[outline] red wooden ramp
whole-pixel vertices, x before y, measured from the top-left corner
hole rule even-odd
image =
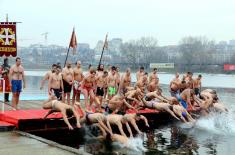
[[[0,131],[9,131],[14,129],[15,127],[15,125],[2,121],[0,121]]]
[[[62,119],[62,117],[61,113],[54,113],[48,116],[47,119],[43,119],[43,118],[46,114],[49,111],[47,110],[40,109],[38,110],[14,110],[2,112],[0,114],[0,121],[11,124],[17,127],[18,129],[23,130],[34,130],[38,129],[39,130],[55,128],[62,127],[67,127]],[[82,115],[82,114],[79,110],[80,115]],[[75,122],[74,121],[73,118],[71,121]]]

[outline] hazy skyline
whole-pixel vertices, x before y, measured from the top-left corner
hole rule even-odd
[[[191,0],[166,0],[162,1],[158,0],[49,0],[42,0],[38,1],[32,0],[0,0],[0,21],[5,21],[6,12],[9,16],[9,21],[18,21],[23,22],[17,26],[18,34],[18,46],[26,46],[30,44],[40,43],[44,43],[44,38],[41,34],[45,32],[49,32],[48,37],[48,44],[56,44],[64,46],[68,46],[73,26],[75,25],[78,43],[89,43],[93,48],[99,40],[103,40],[107,31],[109,34],[109,38],[121,38],[125,41],[132,39],[137,39],[143,36],[152,36],[157,38],[160,46],[178,44],[181,38],[187,36],[206,36],[210,39],[217,41],[235,39],[235,35],[234,31],[235,25],[235,1],[229,0],[199,0],[195,1]]]

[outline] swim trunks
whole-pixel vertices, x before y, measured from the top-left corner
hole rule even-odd
[[[182,115],[185,119],[187,116],[186,112],[182,112]]]
[[[109,86],[108,89],[108,94],[111,95],[115,95],[116,93],[116,88],[114,87]]]
[[[52,88],[50,89],[54,92],[53,93],[57,98],[57,100],[62,100],[62,93],[61,89],[56,89]]]
[[[73,92],[76,93],[80,92],[82,90],[79,89],[81,85],[79,81],[74,80],[73,87]]]
[[[56,110],[55,105],[58,101],[57,100],[53,100],[52,103],[52,110]]]
[[[120,91],[121,94],[125,95],[125,92],[126,94],[128,90],[126,88],[122,88]]]
[[[199,88],[194,88],[195,93],[196,97],[198,95],[200,95],[200,91]]]
[[[147,101],[151,101],[152,99],[151,98],[146,96],[145,99]]]
[[[152,101],[150,101],[146,103],[146,106],[149,108],[153,108],[154,104],[158,102]]]
[[[104,94],[104,89],[100,87],[97,87],[96,94],[98,96],[103,96]]]
[[[178,101],[180,102],[182,106],[186,109],[188,108],[187,102],[182,99],[181,96],[177,96]]]
[[[87,87],[83,85],[82,88],[82,89],[87,90],[88,94],[89,94],[90,91],[94,89],[91,87]]]
[[[86,123],[87,125],[91,125],[92,123],[89,118],[89,115],[94,113],[86,112]]]
[[[22,90],[22,80],[13,80],[11,81],[12,89],[13,94],[14,93],[18,92],[19,94]]]
[[[78,90],[81,85],[79,81],[74,80],[73,85],[74,89],[77,90]]]
[[[176,91],[170,90],[170,93],[172,97],[177,97],[178,94],[179,96],[179,90]]]
[[[63,80],[64,92],[65,93],[70,93],[72,88],[72,84],[71,86],[67,81]]]

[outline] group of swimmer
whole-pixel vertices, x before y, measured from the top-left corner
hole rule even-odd
[[[53,112],[61,112],[63,118],[69,129],[73,130],[73,126],[70,124],[69,119],[73,115],[77,121],[76,127],[80,128],[82,123],[96,126],[100,129],[101,133],[100,137],[105,138],[109,137],[111,140],[120,142],[126,144],[129,137],[133,137],[133,133],[132,129],[134,129],[137,134],[142,134],[136,122],[141,120],[144,121],[146,127],[149,127],[147,118],[139,113],[139,110],[148,108],[149,109],[154,109],[160,112],[167,112],[175,119],[180,120],[183,122],[195,122],[195,118],[191,116],[191,112],[196,112],[200,115],[204,116],[208,115],[210,111],[226,112],[227,110],[225,106],[219,101],[216,91],[209,89],[202,90],[201,85],[201,74],[197,78],[193,78],[193,73],[187,72],[181,79],[179,73],[175,73],[175,78],[171,81],[169,86],[170,96],[163,95],[160,87],[158,75],[156,67],[149,75],[146,71],[145,73],[144,67],[140,67],[136,74],[136,82],[134,85],[131,76],[131,69],[127,68],[124,74],[120,75],[118,67],[109,65],[107,71],[104,69],[104,65],[100,64],[96,69],[90,65],[88,73],[84,74],[82,70],[81,62],[77,61],[74,68],[72,68],[72,62],[67,62],[65,67],[62,69],[60,65],[53,64],[51,71],[48,72],[42,80],[40,89],[42,89],[46,80],[48,80],[48,91],[49,99],[43,102],[43,109],[50,109],[45,118]],[[118,127],[120,134],[113,133],[112,127],[114,124]],[[80,101],[80,94],[84,95],[85,109]],[[72,103],[70,103],[70,95],[73,90]],[[126,126],[128,134],[123,131],[123,126]]]

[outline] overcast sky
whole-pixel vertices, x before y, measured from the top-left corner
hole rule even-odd
[[[93,48],[98,40],[103,40],[107,31],[109,34],[109,38],[121,37],[125,41],[132,39],[137,39],[143,36],[152,36],[157,38],[160,45],[169,45],[178,44],[181,38],[187,36],[205,36],[216,41],[235,39],[235,0],[0,0],[0,21],[5,21],[5,14],[9,13],[9,21],[18,21],[23,23],[18,24],[18,46],[26,46],[33,43],[44,43],[44,38],[41,34],[48,31],[48,44],[56,44],[64,46],[68,46],[68,44],[73,26],[75,26],[78,40],[79,43],[88,42]]]

